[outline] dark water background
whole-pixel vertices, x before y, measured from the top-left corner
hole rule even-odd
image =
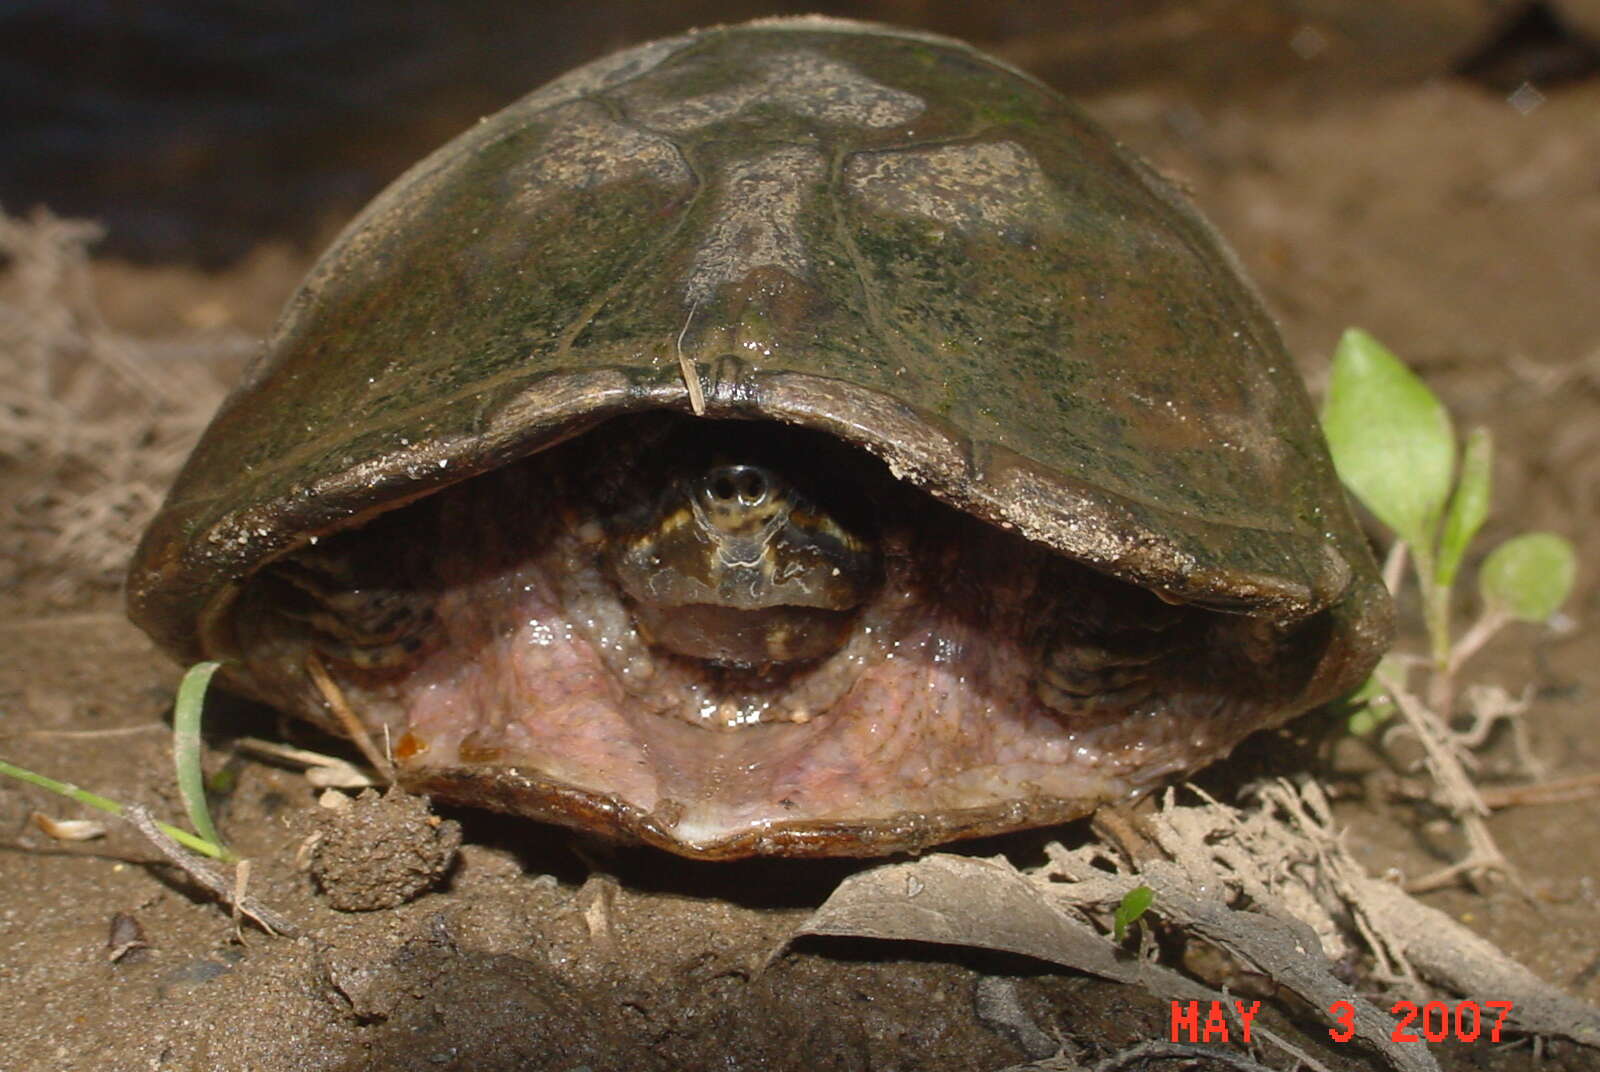
[[[223,264],[266,237],[312,238],[355,209],[406,165],[472,122],[572,66],[626,45],[694,26],[812,10],[923,27],[967,38],[1072,93],[1093,94],[1157,85],[1181,102],[1254,92],[1317,94],[1356,85],[1419,79],[1465,67],[1489,82],[1563,76],[1594,62],[1594,47],[1574,34],[1553,5],[1500,0],[1123,0],[966,3],[881,0],[865,3],[675,3],[335,0],[14,0],[0,4],[0,207],[16,213],[38,204],[107,223],[109,251],[141,259]]]

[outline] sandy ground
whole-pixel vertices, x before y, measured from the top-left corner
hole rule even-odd
[[[259,710],[233,707],[212,718],[209,768],[236,776],[219,807],[225,836],[254,862],[253,892],[303,928],[298,942],[246,933],[123,827],[94,842],[53,843],[27,821],[33,810],[74,817],[78,810],[39,790],[0,780],[0,1066],[22,1070],[245,1069],[997,1069],[1028,1060],[1031,1035],[997,1021],[979,995],[1011,992],[1039,1031],[1073,1041],[1086,1060],[1167,1032],[1165,1006],[1131,991],[1053,972],[1037,962],[940,948],[810,940],[768,964],[782,938],[855,864],[763,862],[696,866],[641,850],[610,851],[560,832],[474,812],[456,812],[466,844],[447,886],[397,909],[349,915],[330,908],[296,864],[296,851],[315,826],[316,793],[299,774],[236,757],[229,741],[241,734],[306,736]],[[1461,425],[1487,424],[1498,446],[1494,510],[1479,551],[1524,528],[1555,528],[1578,544],[1582,566],[1563,630],[1516,626],[1469,666],[1467,681],[1532,692],[1527,729],[1550,778],[1600,771],[1595,705],[1600,689],[1600,526],[1600,176],[1600,83],[1555,91],[1526,114],[1480,86],[1444,80],[1410,88],[1203,112],[1137,93],[1088,102],[1102,120],[1188,186],[1255,275],[1314,387],[1344,326],[1362,324],[1408,358],[1448,402]],[[89,476],[0,458],[8,553],[0,589],[0,755],[118,798],[177,814],[163,721],[179,673],[121,618],[110,565],[61,560],[46,532],[49,494]],[[1490,825],[1535,895],[1450,889],[1429,899],[1571,993],[1600,1003],[1600,799],[1499,811]],[[141,338],[192,342],[163,350],[170,369],[221,352],[192,390],[226,381],[307,260],[273,247],[221,275],[100,263],[92,274],[110,325]],[[1372,758],[1313,719],[1249,744],[1236,770],[1290,772],[1314,763],[1345,796],[1339,810],[1355,852],[1375,871],[1426,872],[1457,847],[1436,817],[1369,791],[1383,779]],[[1443,1068],[1576,1070],[1600,1066],[1600,1055],[1558,1042],[1536,1050],[1526,1041],[1438,1048]],[[1303,1011],[1279,1002],[1273,1021],[1331,1069],[1375,1068],[1358,1048],[1334,1046]],[[147,947],[111,963],[107,930],[118,913],[136,918]],[[1033,858],[1038,836],[994,840],[963,851]],[[107,532],[130,532],[145,506],[136,501],[107,516]],[[1484,780],[1507,776],[1507,750],[1489,750]],[[1414,607],[1407,607],[1403,644],[1420,645]],[[175,417],[162,434],[176,443],[192,432]]]

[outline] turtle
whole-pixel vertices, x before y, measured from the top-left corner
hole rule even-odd
[[[231,688],[341,733],[341,704],[387,752],[402,787],[694,857],[880,855],[1063,821],[1148,791],[1361,682],[1390,639],[1392,610],[1290,355],[1232,254],[1184,196],[1042,82],[963,43],[927,33],[832,18],[798,16],[688,32],[588,63],[489,117],[415,165],[357,216],[318,261],[190,456],[136,552],[126,589],[132,619],[178,660],[221,659]]]

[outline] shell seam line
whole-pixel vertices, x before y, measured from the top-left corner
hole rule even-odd
[[[605,110],[621,126],[657,137],[672,147],[673,151],[691,177],[693,192],[675,224],[665,233],[640,244],[633,260],[597,298],[588,303],[569,326],[560,333],[558,345],[549,357],[558,362],[570,359],[573,342],[604,308],[608,305],[651,257],[667,247],[685,226],[704,197],[707,187],[704,179],[676,141],[631,119],[622,105],[608,99],[597,97],[583,97]]]

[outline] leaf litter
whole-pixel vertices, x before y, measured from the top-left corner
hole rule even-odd
[[[848,878],[794,934],[933,942],[1020,954],[1143,989],[1163,1000],[1219,1002],[1231,1011],[1233,999],[1224,991],[1154,961],[1154,944],[1145,940],[1135,952],[1112,939],[1113,915],[1127,893],[1142,885],[1155,891],[1149,914],[1298,996],[1323,1019],[1336,1002],[1349,1002],[1355,1034],[1400,1072],[1433,1072],[1439,1067],[1423,1042],[1395,1042],[1395,1023],[1383,1009],[1397,999],[1428,1001],[1443,993],[1468,1000],[1513,1002],[1509,1023],[1519,1030],[1600,1047],[1600,1011],[1544,982],[1452,918],[1417,901],[1395,884],[1368,875],[1348,852],[1318,783],[1277,781],[1256,784],[1248,807],[1235,808],[1188,787],[1198,800],[1183,804],[1171,789],[1147,813],[1103,812],[1099,825],[1105,840],[1071,848],[1053,842],[1043,866],[1021,870],[1008,861],[936,853],[912,862],[889,864]],[[1358,951],[1372,958],[1369,982],[1382,988],[1381,1006],[1343,980],[1338,964]],[[1254,1034],[1312,1069],[1319,1065],[1258,1025]],[[1088,1068],[1060,1062],[1039,1068]]]
[[[6,573],[15,572],[25,560],[47,568],[56,576],[58,589],[87,582],[104,587],[120,583],[128,552],[223,393],[205,360],[161,360],[160,347],[114,329],[104,320],[92,284],[87,249],[103,235],[98,223],[60,218],[41,208],[25,219],[0,213],[0,261],[7,269],[0,278],[0,350],[14,362],[0,382],[0,457],[8,467],[35,477],[0,515],[0,532],[16,556]],[[244,344],[241,336],[222,336],[201,346],[222,355]]]

